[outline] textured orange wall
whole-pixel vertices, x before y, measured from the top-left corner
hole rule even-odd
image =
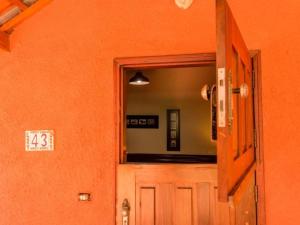
[[[113,57],[189,53],[215,51],[215,19],[214,0],[196,0],[190,10],[184,11],[177,9],[172,0],[155,1],[151,0],[112,0],[108,1],[98,0],[79,1],[65,0],[58,0],[20,26],[13,35],[12,53],[0,52],[0,193],[0,225],[112,225],[114,220],[114,164],[113,63]],[[300,123],[299,85],[300,31],[299,26],[300,2],[296,0],[283,1],[229,0],[239,25],[250,49],[262,49],[263,91],[266,189],[267,225],[299,225],[299,192],[300,186],[299,173],[300,161],[299,144],[300,134],[298,130]],[[28,153],[24,151],[24,132],[28,129],[55,129],[56,151],[47,153]],[[77,193],[81,191],[88,191],[93,193],[93,201],[86,203],[77,202]]]

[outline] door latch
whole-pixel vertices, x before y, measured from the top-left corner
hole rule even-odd
[[[130,207],[128,199],[124,199],[122,205],[122,225],[129,225],[129,217]]]

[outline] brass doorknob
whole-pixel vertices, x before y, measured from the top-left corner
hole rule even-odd
[[[210,94],[210,89],[209,84],[208,86],[207,84],[203,86],[201,90],[201,95],[204,100],[209,101],[211,93]]]
[[[238,88],[233,88],[232,91],[234,94],[239,94],[241,98],[247,98],[249,94],[249,89],[247,84],[245,83],[244,83]]]
[[[128,216],[130,208],[128,199],[124,199],[124,200],[122,204],[122,215],[124,216]]]

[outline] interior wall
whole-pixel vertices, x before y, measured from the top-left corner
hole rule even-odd
[[[158,1],[146,0],[116,0],[106,1],[94,0],[84,1],[61,0],[53,2],[40,12],[23,23],[12,34],[12,53],[1,51],[0,64],[0,191],[0,225],[51,225],[55,224],[66,225],[113,225],[115,218],[115,143],[116,125],[114,93],[113,58],[118,57],[177,54],[215,51],[215,0],[195,0],[191,8],[185,11],[176,7],[173,0]],[[292,225],[299,224],[300,175],[299,170],[300,161],[299,146],[300,106],[299,102],[300,92],[298,85],[300,81],[300,33],[299,26],[300,2],[296,0],[283,1],[279,0],[268,1],[254,0],[228,0],[243,35],[250,49],[262,49],[262,71],[265,171],[267,225]],[[24,130],[45,129],[55,129],[55,150],[51,152],[24,152]],[[92,201],[87,203],[77,201],[77,193],[87,191],[92,193]]]
[[[127,97],[126,101],[127,105],[127,115],[159,115],[159,129],[153,129],[127,128],[126,133],[126,137],[127,143],[126,148],[128,153],[176,154],[203,155],[216,155],[216,145],[211,141],[210,134],[211,130],[210,103],[202,99],[200,92],[202,87],[206,84],[210,85],[215,84],[215,65],[208,67],[173,68],[149,70],[144,70],[143,74],[150,80],[150,84],[145,86],[140,86],[126,85]],[[167,109],[180,109],[180,151],[167,151]],[[127,71],[127,85],[130,78],[134,76],[135,71]]]

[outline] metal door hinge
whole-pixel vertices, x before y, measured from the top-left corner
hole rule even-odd
[[[254,187],[255,201],[257,204],[258,202],[258,187],[256,184]]]
[[[260,159],[260,155],[259,148],[257,148],[257,133],[255,128],[253,131],[253,144],[255,152],[257,162],[260,164],[261,160]]]
[[[255,128],[253,131],[253,137],[254,141],[253,139],[254,145],[255,150],[257,147],[257,133]]]

